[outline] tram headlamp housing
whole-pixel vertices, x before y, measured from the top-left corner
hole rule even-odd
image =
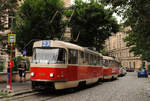
[[[33,71],[31,74],[32,78],[35,74]]]
[[[54,76],[54,74],[52,73],[50,73],[50,77],[53,78]]]

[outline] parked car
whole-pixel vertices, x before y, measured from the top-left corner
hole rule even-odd
[[[138,72],[137,76],[140,77],[148,77],[148,74],[146,69],[144,68],[140,68],[138,71]]]
[[[134,68],[129,68],[128,67],[127,72],[134,72]]]
[[[125,68],[121,67],[119,70],[119,76],[121,77],[125,75],[127,74],[125,73],[127,73]]]

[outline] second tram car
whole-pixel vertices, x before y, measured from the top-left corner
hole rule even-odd
[[[103,56],[103,62],[104,68],[103,75],[103,79],[117,79],[117,78],[119,74],[119,62],[117,62],[114,58],[107,56]]]
[[[45,88],[50,87],[57,89],[62,89],[76,87],[80,85],[89,84],[97,82],[98,80],[103,78],[103,65],[102,56],[98,53],[88,49],[81,47],[77,45],[61,41],[55,40],[41,40],[43,41],[38,41],[34,43],[33,48],[33,57],[30,70],[31,74],[32,87],[33,89],[40,88]]]

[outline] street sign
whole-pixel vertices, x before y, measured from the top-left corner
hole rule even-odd
[[[8,44],[15,44],[16,40],[16,34],[8,34]]]
[[[13,54],[12,56],[13,44],[15,44],[16,40],[16,34],[8,34],[8,44],[12,45],[11,46],[11,57],[9,61],[10,65],[9,63],[10,73],[10,78],[9,82],[10,86],[10,90],[12,90],[12,67],[14,67],[14,62],[12,60]]]
[[[42,41],[42,47],[50,47],[50,41],[46,40]]]
[[[24,48],[23,52],[23,56],[26,56],[26,50]]]

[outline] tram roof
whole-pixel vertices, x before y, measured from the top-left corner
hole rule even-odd
[[[103,59],[112,60],[114,60],[114,58],[107,56],[103,56]]]
[[[47,47],[56,47],[67,48],[71,49],[82,50],[83,52],[84,48],[82,47],[77,45],[67,42],[56,40],[43,40],[44,41],[49,41],[50,43],[51,44]],[[42,47],[42,40],[41,41],[36,41],[33,46],[34,47]]]
[[[102,56],[100,53],[93,51],[87,48],[82,47],[78,45],[77,45],[67,42],[56,40],[40,40],[42,41],[38,41],[34,42],[33,48],[36,47],[42,47],[42,42],[45,41],[49,41],[50,43],[49,47],[58,47],[63,48],[74,49],[88,52],[98,54],[101,56]]]
[[[91,50],[87,48],[84,48],[85,52],[88,52],[96,54],[100,56],[102,56],[102,54],[95,51]]]

